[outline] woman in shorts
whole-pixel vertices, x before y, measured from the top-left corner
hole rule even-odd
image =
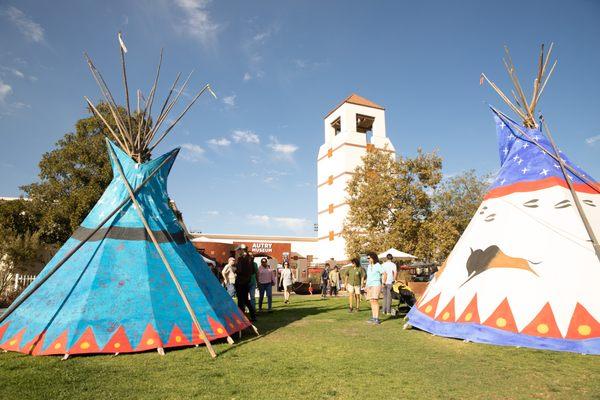
[[[367,268],[366,289],[366,298],[370,301],[372,316],[367,322],[374,324],[380,324],[379,315],[379,297],[381,290],[382,281],[386,281],[386,274],[382,266],[379,262],[378,257],[375,253],[368,253],[368,260],[369,264]]]
[[[293,281],[293,276],[288,262],[286,260],[283,264],[283,269],[281,272],[280,281],[280,285],[282,285],[284,290],[284,304],[288,304],[292,287]]]

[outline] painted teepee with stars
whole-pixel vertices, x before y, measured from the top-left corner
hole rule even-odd
[[[434,334],[482,343],[594,354],[600,354],[600,298],[597,287],[600,277],[600,250],[597,239],[600,235],[600,185],[557,148],[546,124],[534,118],[534,108],[549,76],[546,71],[551,50],[545,55],[542,47],[539,70],[531,102],[526,101],[519,83],[515,84],[519,101],[512,103],[493,82],[488,81],[524,122],[518,123],[492,107],[499,145],[500,168],[482,203],[452,251],[432,280],[423,296],[408,316],[411,325]],[[507,51],[509,75],[514,76],[514,67]]]
[[[232,342],[231,335],[251,325],[214,276],[188,239],[169,204],[167,178],[179,150],[175,149],[153,159],[150,152],[173,127],[183,114],[159,136],[157,131],[188,82],[175,93],[172,88],[159,115],[155,118],[149,117],[158,76],[145,104],[138,105],[138,113],[130,114],[129,95],[126,101],[126,110],[117,107],[100,74],[88,59],[93,74],[100,85],[106,104],[115,120],[111,125],[90,101],[89,106],[106,125],[107,133],[114,141],[107,140],[107,148],[113,171],[113,179],[97,203],[78,228],[35,280],[0,317],[0,348],[35,355],[63,355],[103,353],[126,353],[153,350],[163,354],[165,348],[205,344],[212,356],[216,356],[210,342],[223,337]],[[125,47],[120,37],[124,71]],[[188,107],[204,91],[211,88],[205,86]]]

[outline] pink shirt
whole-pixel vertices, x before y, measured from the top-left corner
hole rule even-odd
[[[262,284],[271,283],[275,283],[275,278],[272,270],[268,268],[264,268],[261,264],[258,269],[258,282]]]

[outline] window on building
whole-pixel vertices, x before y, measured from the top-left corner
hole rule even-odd
[[[329,231],[329,240],[332,241],[334,240],[334,231]]]
[[[331,125],[334,130],[334,134],[337,135],[341,132],[341,120],[339,117],[331,123]]]
[[[334,210],[334,206],[333,204],[329,204],[328,209],[329,214],[332,214]]]
[[[368,116],[359,114],[356,114],[356,120],[357,132],[363,133],[372,132],[374,120],[376,118]]]
[[[330,175],[328,178],[328,185],[332,185],[333,183],[333,175]]]

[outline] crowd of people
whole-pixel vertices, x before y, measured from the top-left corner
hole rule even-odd
[[[380,324],[379,314],[380,310],[379,299],[383,292],[383,302],[382,313],[388,315],[392,314],[392,287],[397,277],[397,267],[391,254],[386,255],[386,261],[381,264],[376,253],[368,253],[368,265],[365,270],[361,265],[359,259],[352,259],[352,265],[345,269],[342,277],[336,264],[332,269],[330,264],[326,264],[321,277],[322,292],[321,297],[325,298],[329,295],[336,297],[343,281],[343,285],[348,294],[349,308],[350,313],[359,311],[362,292],[370,303],[371,311],[371,317],[367,322],[375,324]]]
[[[391,254],[387,254],[385,262],[381,263],[376,253],[368,253],[368,265],[364,269],[359,259],[353,259],[351,265],[341,272],[339,266],[327,263],[321,275],[321,298],[337,297],[340,289],[344,287],[348,295],[348,309],[349,313],[358,312],[363,294],[370,305],[371,311],[371,317],[367,322],[375,325],[382,323],[379,317],[380,311],[385,315],[390,315],[392,311],[392,291],[393,285],[397,278],[397,267]],[[254,257],[245,245],[240,245],[236,251],[236,257],[230,257],[221,271],[214,271],[231,297],[236,297],[238,306],[243,312],[247,311],[251,321],[256,321],[256,314],[263,311],[263,304],[266,296],[266,309],[268,313],[272,312],[273,287],[278,285],[282,288],[284,297],[284,304],[289,304],[295,278],[288,261],[284,261],[279,275],[269,264],[267,258],[262,258],[259,265],[254,261]],[[258,289],[259,297],[257,310],[255,297],[256,289]],[[383,294],[383,305],[380,310],[379,298]]]
[[[214,266],[212,271],[222,284],[230,296],[237,299],[238,307],[244,312],[248,312],[251,321],[255,323],[257,311],[262,312],[265,296],[267,305],[267,312],[272,312],[273,287],[279,283],[284,292],[284,303],[288,305],[292,289],[292,285],[295,279],[289,263],[285,261],[278,280],[278,272],[270,267],[267,258],[262,258],[258,266],[253,255],[243,243],[236,250],[236,257],[230,257],[224,267],[220,270]],[[257,310],[255,293],[257,289],[259,293],[258,310]]]

